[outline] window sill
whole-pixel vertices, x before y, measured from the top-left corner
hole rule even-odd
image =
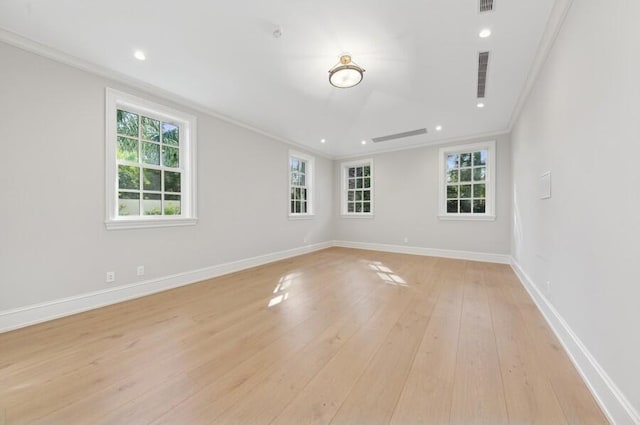
[[[143,219],[127,219],[109,220],[105,221],[105,225],[108,230],[139,229],[144,228],[171,227],[196,225],[198,218],[165,218],[151,219],[145,218]]]
[[[437,217],[441,220],[446,221],[495,221],[496,217],[495,215],[478,215],[448,214],[441,214]]]
[[[375,214],[371,213],[342,213],[340,217],[349,219],[353,218],[358,219],[358,218],[369,219],[373,219]]]
[[[315,214],[289,214],[288,217],[289,220],[308,220],[313,219],[315,218]]]

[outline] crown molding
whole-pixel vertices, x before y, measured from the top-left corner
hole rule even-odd
[[[509,123],[508,132],[512,131],[533,88],[555,42],[561,29],[572,4],[574,0],[556,0],[546,25],[535,56],[524,86],[513,110]]]
[[[4,29],[0,28],[0,41],[23,50],[89,73],[121,83],[150,94],[210,116],[269,138],[328,159],[334,159],[331,155],[303,144],[273,134],[256,127],[220,113],[205,106],[169,91],[111,69],[93,63],[40,43]]]

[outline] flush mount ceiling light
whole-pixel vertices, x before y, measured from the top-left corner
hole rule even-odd
[[[340,88],[349,88],[355,86],[361,82],[363,78],[364,69],[353,62],[350,55],[341,55],[339,63],[329,70],[329,81],[331,85]]]

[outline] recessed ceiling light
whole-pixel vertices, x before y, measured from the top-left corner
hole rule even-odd
[[[326,142],[326,138],[325,140],[324,138],[320,140],[321,143],[325,143]]]
[[[363,145],[364,145],[368,142],[366,140],[362,140],[361,143]]]
[[[136,50],[134,53],[134,57],[139,60],[142,61],[146,60],[146,56],[144,52],[140,50]]]
[[[439,125],[435,127],[436,132],[437,131],[440,131],[444,128],[440,125]]]
[[[487,28],[480,30],[479,37],[482,38],[488,38],[491,34],[491,29]]]

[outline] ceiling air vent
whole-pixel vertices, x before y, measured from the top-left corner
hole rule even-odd
[[[484,12],[488,12],[493,11],[493,5],[494,1],[492,0],[479,0],[479,9],[481,13]]]
[[[376,143],[399,139],[419,135],[428,133],[426,128],[414,130],[385,136],[372,138],[372,142]]]
[[[487,72],[489,57],[489,52],[480,52],[478,62],[478,69],[477,92],[477,98],[484,98],[485,96],[486,86]]]

